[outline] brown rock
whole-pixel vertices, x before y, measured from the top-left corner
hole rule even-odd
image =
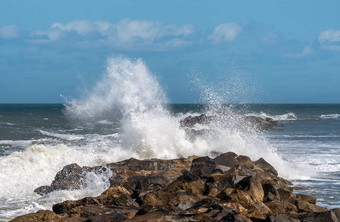
[[[330,211],[319,213],[310,214],[302,215],[300,217],[301,221],[308,222],[336,222],[340,221],[340,208],[337,208]]]
[[[117,186],[113,186],[115,187],[110,187],[109,189],[105,191],[97,198],[100,203],[104,205],[124,206],[125,207],[139,207],[138,203],[137,203],[130,197],[131,193],[126,189],[123,187]]]
[[[223,154],[222,154],[214,158],[213,161],[218,165],[226,166],[229,167],[233,167],[238,164],[239,164],[239,162],[236,158],[237,156],[238,155],[232,152],[228,152]]]
[[[46,221],[53,221],[60,222],[65,221],[62,219],[66,219],[62,216],[58,215],[55,213],[51,211],[47,210],[39,210],[38,212],[34,213],[32,213],[17,217],[10,221],[13,222],[27,222]]]
[[[279,214],[277,215],[273,215],[268,217],[266,221],[271,222],[300,222],[300,218],[299,220],[298,216],[294,215],[286,214]]]
[[[303,200],[297,200],[296,204],[298,208],[299,212],[311,212],[315,213],[326,212],[327,210],[326,208],[318,206],[307,201]]]
[[[96,216],[89,217],[86,221],[87,222],[116,222],[123,221],[127,219],[128,219],[125,215],[118,211],[113,212],[115,213],[105,214],[104,214]]]
[[[288,202],[284,202],[276,200],[275,200],[265,203],[270,209],[274,214],[292,213],[296,214],[298,211],[297,207],[295,205]]]
[[[265,171],[270,173],[274,175],[274,176],[278,176],[278,174],[274,167],[267,162],[262,158],[261,158],[256,161],[254,161],[254,164],[259,167]]]
[[[119,221],[127,220],[132,221],[242,221],[249,222],[250,218],[255,221],[320,221],[325,220],[336,221],[340,213],[337,209],[330,211],[316,205],[316,198],[300,194],[296,195],[292,192],[291,183],[283,178],[278,177],[275,169],[261,158],[253,163],[248,157],[229,152],[213,158],[192,156],[187,159],[163,160],[156,159],[146,160],[140,160],[132,158],[128,160],[108,164],[104,167],[81,167],[75,164],[67,165],[58,173],[50,186],[37,187],[36,192],[43,194],[59,189],[79,189],[82,185],[87,172],[102,173],[109,170],[113,173],[110,181],[111,187],[97,197],[88,197],[74,201],[67,201],[53,205],[53,211],[40,211],[34,214],[28,214],[14,219],[18,221]]]
[[[201,158],[194,159],[191,166],[190,173],[195,176],[202,177],[207,177],[211,175],[214,171],[216,167],[216,163],[213,161],[208,157],[199,157]]]
[[[297,198],[295,194],[292,191],[284,189],[278,189],[278,194],[279,192],[280,198],[281,200],[292,204],[295,204]]]
[[[205,189],[205,183],[201,180],[195,177],[190,174],[185,174],[181,176],[174,181],[169,184],[165,189],[166,191],[170,192],[174,192],[182,190],[186,192],[189,192],[195,194],[203,194],[203,193]]]
[[[33,191],[41,195],[46,194],[55,190],[64,190],[79,189],[80,187],[83,183],[83,179],[84,177],[82,168],[78,165],[74,163],[64,167],[61,171],[59,171],[52,182],[51,186],[45,186],[39,187]]]
[[[264,193],[264,197],[263,201],[264,203],[275,200],[280,200],[280,196],[278,191],[277,190],[274,185],[270,184],[263,184],[262,186]]]
[[[296,197],[297,200],[301,200],[306,201],[313,204],[316,204],[316,198],[312,196],[300,194],[297,194]]]

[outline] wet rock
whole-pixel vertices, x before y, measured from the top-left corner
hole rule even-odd
[[[269,216],[266,221],[271,222],[299,222],[301,221],[298,217],[297,215],[285,214],[276,214],[278,215]]]
[[[205,182],[200,179],[193,176],[189,174],[184,174],[174,181],[169,184],[165,189],[165,191],[171,192],[182,191],[189,192],[195,194],[203,194],[203,193],[205,189]]]
[[[33,191],[36,193],[41,194],[39,195],[44,195],[49,193],[53,191],[51,187],[49,186],[41,186],[37,188]]]
[[[277,121],[276,121],[271,118],[264,118],[256,116],[245,116],[241,115],[239,116],[240,122],[244,122],[245,125],[249,124],[251,126],[258,130],[272,130],[276,127],[283,126],[282,124],[279,125]],[[207,116],[204,114],[200,114],[202,115],[193,116],[191,115],[181,120],[180,123],[181,127],[191,128],[192,127],[196,124],[207,125],[211,123],[211,122],[215,120],[217,121],[222,120],[222,122],[224,118],[220,116]],[[200,134],[199,130],[198,132],[197,130],[197,134]]]
[[[263,184],[262,186],[264,193],[264,197],[263,201],[264,203],[275,200],[280,200],[280,196],[278,191],[277,190],[274,185],[270,184]]]
[[[245,116],[245,120],[257,128],[257,129],[262,130],[271,130],[275,127],[279,126],[277,121],[276,121],[271,118],[263,118],[256,116]]]
[[[10,221],[15,222],[28,222],[45,221],[54,221],[59,222],[64,221],[65,218],[51,211],[47,210],[39,210],[38,212],[34,213],[32,213],[17,217],[14,219]]]
[[[108,214],[104,214],[96,216],[89,217],[86,221],[87,222],[116,222],[123,221],[128,219],[125,215],[118,211],[116,211],[116,212]]]
[[[202,177],[207,177],[211,175],[214,171],[216,168],[216,163],[213,161],[208,157],[202,157],[200,158],[194,159],[191,166],[190,173],[195,176]]]
[[[222,154],[214,158],[213,161],[218,165],[226,166],[229,167],[233,167],[238,164],[239,164],[239,161],[236,159],[238,155],[232,152],[229,152]]]
[[[309,202],[305,200],[297,200],[296,205],[298,208],[299,212],[311,212],[316,213],[323,212],[327,211],[327,209],[323,207],[318,206]]]
[[[213,118],[212,116],[207,116],[204,114],[202,114],[198,116],[191,116],[191,115],[180,121],[180,125],[183,127],[191,127],[195,125],[196,124],[206,124],[210,123]]]
[[[117,186],[113,186],[115,187],[111,187],[102,193],[100,196],[96,198],[100,204],[107,205],[119,206],[128,207],[134,207],[138,208],[139,206],[139,204],[129,196],[132,194],[126,189],[123,187]]]
[[[83,182],[84,177],[82,168],[78,165],[74,163],[66,166],[60,171],[57,174],[52,182],[51,186],[45,186],[39,187],[33,191],[35,192],[42,195],[42,194],[46,194],[55,190],[66,190],[79,189]]]
[[[86,173],[107,173],[111,170],[110,187],[100,195],[96,197],[88,197],[78,200],[62,202],[54,205],[53,211],[41,211],[15,218],[14,221],[147,221],[282,221],[339,221],[340,210],[336,209],[331,211],[316,205],[316,198],[300,194],[294,194],[290,182],[277,176],[276,170],[262,158],[254,162],[248,157],[229,152],[222,154],[216,154],[215,158],[194,156],[172,160],[161,160],[157,159],[145,160],[139,160],[132,158],[127,160],[96,167],[81,167],[75,164],[67,165],[58,173],[50,186],[43,186],[36,189],[37,193],[44,194],[59,189],[79,189],[83,184]]]
[[[258,159],[260,160],[254,161],[254,164],[262,169],[267,172],[272,173],[274,176],[278,176],[278,174],[274,167],[267,162],[262,158]]]
[[[290,203],[277,200],[272,200],[274,201],[267,202],[265,203],[274,214],[278,214],[287,213],[287,212],[297,214],[298,210],[296,205]]]
[[[301,200],[306,201],[312,204],[316,204],[316,198],[312,196],[300,194],[297,194],[296,197],[297,200]]]

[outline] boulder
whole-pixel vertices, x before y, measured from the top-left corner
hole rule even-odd
[[[250,116],[238,115],[240,116],[235,116],[235,118],[239,118],[239,122],[243,123],[245,127],[250,126],[256,129],[261,131],[268,130],[272,130],[276,127],[283,126],[282,124],[279,125],[277,121],[276,121],[271,118],[264,118],[256,116]],[[224,117],[226,116],[208,116],[204,114],[194,116],[190,115],[180,121],[180,123],[181,127],[190,128],[191,128],[196,124],[207,125],[215,121],[225,122],[229,119]],[[201,135],[200,131],[194,130],[194,134]]]
[[[27,214],[22,216],[19,216],[10,221],[15,222],[28,222],[45,221],[54,221],[59,222],[66,221],[65,217],[64,217],[53,212],[48,210],[39,210],[38,212],[34,213]]]
[[[86,197],[79,200],[65,201],[52,206],[53,211],[42,211],[17,217],[12,221],[245,221],[339,221],[340,210],[336,209],[329,211],[325,208],[316,205],[316,198],[301,194],[294,194],[290,182],[278,176],[276,170],[262,158],[254,162],[248,157],[230,152],[216,155],[215,158],[194,156],[172,160],[163,160],[155,159],[145,160],[131,159],[96,167],[81,167],[76,164],[67,165],[58,173],[50,186],[37,187],[36,192],[43,195],[54,190],[69,189],[78,189],[83,186],[86,173],[112,173],[110,180],[110,187],[100,195],[96,197]]]

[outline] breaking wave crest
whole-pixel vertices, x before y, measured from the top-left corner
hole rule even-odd
[[[108,66],[106,72],[88,95],[81,100],[76,100],[66,106],[66,114],[71,118],[87,120],[101,117],[108,114],[121,116],[119,129],[120,141],[119,146],[126,156],[141,158],[174,158],[192,155],[211,155],[211,153],[232,151],[244,155],[248,155],[254,160],[262,157],[275,166],[282,176],[294,177],[296,172],[286,170],[291,166],[287,161],[283,160],[273,147],[268,143],[264,137],[249,129],[245,130],[239,117],[230,109],[222,104],[227,101],[216,93],[213,88],[209,87],[205,84],[200,84],[203,96],[207,101],[206,115],[216,116],[215,121],[209,124],[206,131],[193,137],[188,134],[188,130],[180,126],[180,119],[191,113],[176,116],[170,113],[164,106],[167,102],[165,94],[156,80],[146,66],[141,60],[133,60],[121,58],[111,58],[108,62]],[[293,114],[288,114],[289,118],[297,118]]]
[[[294,113],[290,112],[285,114],[277,115],[270,115],[266,113],[262,112],[258,113],[251,113],[246,115],[251,116],[257,116],[265,119],[266,118],[270,118],[277,121],[283,121],[292,120],[296,120],[298,119],[296,115]]]
[[[340,114],[324,114],[326,115],[321,115],[320,118],[325,119],[336,119],[340,118]]]
[[[175,115],[168,111],[164,105],[167,101],[165,94],[159,84],[145,65],[140,59],[134,60],[119,57],[110,59],[105,73],[92,90],[78,100],[73,100],[65,106],[65,115],[71,120],[77,122],[76,130],[84,130],[86,126],[78,127],[80,123],[92,124],[101,127],[115,127],[115,130],[99,135],[95,133],[88,133],[80,135],[70,134],[60,131],[56,132],[38,131],[42,134],[58,139],[60,144],[48,144],[32,145],[20,152],[16,152],[4,157],[0,157],[0,188],[1,192],[0,201],[6,201],[6,205],[3,211],[9,214],[7,218],[41,209],[50,209],[53,203],[69,199],[77,199],[83,196],[97,195],[107,187],[106,178],[110,175],[90,175],[88,179],[98,186],[93,192],[85,188],[79,191],[62,191],[54,192],[43,198],[37,196],[33,191],[37,187],[50,184],[56,173],[66,165],[72,163],[90,166],[98,165],[130,158],[171,158],[186,157],[192,155],[211,155],[215,153],[232,151],[241,155],[247,155],[253,160],[263,157],[276,168],[280,175],[287,178],[295,178],[310,175],[300,168],[285,160],[277,153],[276,149],[267,142],[266,138],[251,129],[244,128],[238,116],[230,109],[220,104],[224,103],[211,88],[203,90],[209,93],[208,97],[208,104],[204,114],[217,117],[210,124],[192,129],[181,127],[180,120],[193,113],[187,113]],[[22,209],[22,206],[26,206],[30,202],[30,209]],[[204,129],[199,133],[190,133],[198,129]],[[288,114],[289,118],[296,118],[294,114]],[[11,207],[13,207],[13,211],[8,211]]]

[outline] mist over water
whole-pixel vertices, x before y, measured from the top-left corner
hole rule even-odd
[[[74,99],[68,102],[61,113],[53,109],[39,113],[26,124],[14,122],[16,117],[25,114],[17,114],[11,119],[6,113],[0,117],[0,131],[4,125],[7,131],[20,132],[23,128],[32,130],[28,135],[24,135],[25,139],[15,138],[0,141],[1,147],[6,155],[0,157],[0,221],[5,221],[19,215],[43,209],[51,209],[53,204],[70,199],[77,199],[87,196],[96,196],[108,188],[110,173],[103,175],[87,174],[87,182],[83,189],[75,191],[63,191],[53,192],[45,196],[39,196],[32,191],[36,188],[43,185],[49,185],[58,171],[68,164],[75,163],[81,166],[96,166],[133,157],[141,159],[150,158],[162,158],[166,159],[184,157],[192,155],[211,155],[232,151],[240,155],[248,155],[253,161],[262,157],[276,168],[280,176],[290,179],[304,180],[316,177],[315,168],[310,167],[310,162],[300,160],[289,154],[289,150],[280,150],[282,142],[275,143],[275,135],[260,133],[243,121],[239,110],[236,106],[224,105],[238,93],[226,92],[221,96],[221,91],[198,79],[196,84],[201,90],[203,99],[206,103],[200,111],[191,110],[183,112],[179,111],[174,112],[167,108],[168,101],[164,92],[157,81],[142,60],[117,57],[108,60],[106,71],[91,90],[78,99]],[[186,128],[180,126],[180,120],[190,115],[194,115],[202,112],[210,116],[214,116],[214,120],[206,125],[196,124],[193,129],[203,131],[199,134],[193,137]],[[261,111],[257,112],[253,110],[249,114],[294,122],[301,117],[292,112],[287,112],[270,115]],[[334,110],[331,115],[325,114],[318,114],[318,118],[327,121],[331,118],[338,118]],[[333,168],[337,173],[339,164],[335,163]],[[35,113],[30,109],[23,109],[27,113]],[[318,164],[319,169],[330,167]]]

